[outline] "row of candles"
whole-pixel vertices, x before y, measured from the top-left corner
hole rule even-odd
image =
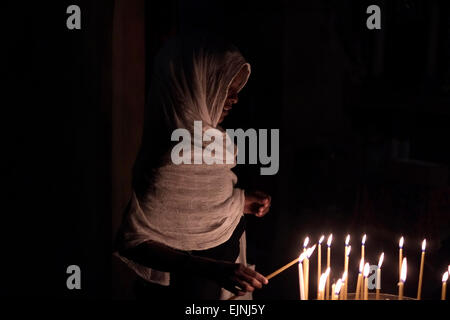
[[[298,264],[300,300],[309,300],[309,263],[311,257],[317,246],[318,251],[317,262],[317,300],[347,300],[348,286],[348,273],[349,257],[351,249],[350,242],[350,235],[347,235],[345,242],[344,265],[344,271],[342,277],[330,286],[330,271],[331,245],[333,236],[330,234],[327,241],[327,252],[326,271],[322,273],[321,259],[322,257],[322,244],[324,236],[319,239],[318,243],[308,248],[309,241],[309,237],[306,237],[303,244],[303,251],[299,257],[266,277],[268,279],[272,278],[296,263]],[[365,255],[365,249],[366,235],[363,235],[361,245],[361,257],[355,295],[355,300],[368,300],[368,291],[369,287],[368,283],[370,268],[369,263],[364,261]],[[403,301],[404,284],[406,280],[407,268],[407,259],[403,255],[403,249],[404,239],[402,236],[399,242],[399,268],[398,299]],[[422,243],[422,249],[417,297],[418,301],[421,299],[423,272],[425,256],[426,240],[424,239]],[[384,258],[384,253],[381,253],[376,272],[376,300],[380,299],[381,269]],[[441,300],[446,300],[446,290],[447,282],[450,271],[450,264],[447,271],[443,274],[442,281]]]

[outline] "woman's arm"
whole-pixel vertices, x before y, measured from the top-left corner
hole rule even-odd
[[[169,272],[181,272],[201,276],[215,281],[221,286],[237,295],[242,295],[246,292],[252,292],[256,288],[261,288],[263,284],[269,283],[265,277],[253,270],[241,264],[211,259],[192,255],[185,252],[174,249],[154,241],[147,241],[131,249],[118,252],[123,256],[142,265],[162,271]]]

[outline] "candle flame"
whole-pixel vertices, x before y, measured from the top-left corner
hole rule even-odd
[[[342,280],[344,283],[347,277],[347,271],[344,271],[342,278]]]
[[[407,269],[407,261],[406,257],[404,258],[403,258],[401,270],[401,277],[400,277],[402,282],[405,282],[406,281]]]
[[[306,253],[304,252],[302,252],[299,257],[298,259],[299,263],[302,263],[306,256]]]
[[[422,243],[422,251],[425,251],[426,245],[426,239],[424,239]]]
[[[319,240],[319,244],[321,244],[322,243],[324,239],[324,235],[323,234]]]
[[[305,249],[308,244],[309,242],[309,237],[307,236],[304,241],[303,246]]]
[[[365,263],[364,267],[364,271],[363,275],[364,277],[368,277],[370,269],[370,267],[369,263]]]
[[[316,245],[312,246],[314,247],[307,248],[309,249],[306,251],[307,258],[309,259],[310,257],[314,251],[316,247]]]
[[[384,258],[384,251],[380,256],[378,264],[378,267],[381,268]]]
[[[333,235],[331,233],[328,238],[327,243],[328,247],[331,246],[332,239]]]
[[[402,236],[399,241],[399,248],[403,248],[404,241],[404,237]]]
[[[338,295],[339,295],[341,288],[343,283],[341,279],[339,279],[336,284],[335,287],[335,294]]]
[[[327,268],[326,272],[321,275],[319,282],[319,291],[323,292],[325,287],[326,281],[330,271],[330,268]]]
[[[345,241],[345,245],[348,246],[350,239],[350,235],[348,234]]]
[[[362,240],[362,245],[365,245],[366,239],[366,234],[364,234]]]
[[[351,246],[348,246],[346,256],[347,254],[347,258],[349,255],[351,250]]]
[[[447,282],[449,274],[449,272],[447,271],[443,274],[442,281],[443,282]]]
[[[359,268],[359,273],[362,273],[363,272],[364,264],[364,258],[361,258]]]

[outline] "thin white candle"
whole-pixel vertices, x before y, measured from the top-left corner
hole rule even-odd
[[[318,245],[318,258],[317,275],[317,300],[319,297],[319,289],[321,270],[321,245],[324,239],[324,235],[323,234],[319,240]]]
[[[366,238],[366,234],[364,234],[362,238],[361,247],[361,259],[364,259],[365,255],[365,246]]]
[[[446,290],[447,282],[449,274],[449,271],[446,271],[443,276],[442,279],[442,287],[441,296],[441,300],[446,300]]]
[[[343,283],[341,279],[339,279],[336,284],[335,287],[334,293],[333,293],[335,297],[335,299],[336,301],[339,296],[340,292],[341,292]]]
[[[407,270],[407,261],[406,256],[404,259],[403,257],[402,263],[400,279],[399,286],[399,295],[398,300],[403,300],[403,298],[404,284],[406,280]]]
[[[402,236],[399,241],[399,261],[398,268],[399,281],[401,277],[401,271],[403,255],[403,248],[404,240],[403,236]]]
[[[368,300],[368,277],[370,269],[370,267],[369,263],[366,263],[364,267],[363,275],[364,279],[364,288],[363,292],[364,292],[363,298],[364,300]]]
[[[361,293],[361,288],[363,287],[362,283],[361,283],[363,279],[362,280],[362,276],[364,265],[364,259],[361,259],[360,261],[358,278],[357,279],[357,283],[355,295],[355,300],[356,300],[360,299]]]
[[[426,243],[426,239],[424,239],[422,243],[422,250],[420,267],[419,278],[417,296],[417,300],[420,300],[421,298],[422,287],[423,275],[424,263],[425,255]]]
[[[381,283],[381,268],[384,258],[384,254],[383,252],[380,256],[378,264],[377,272],[376,277],[376,300],[379,300],[380,295]]]
[[[307,254],[303,253],[299,256],[298,261],[298,269],[299,279],[299,283],[300,299],[303,300],[307,300],[305,299],[304,282],[304,277],[302,265],[304,259],[306,255]]]
[[[330,234],[327,241],[327,270],[330,270],[331,249],[330,246],[331,248],[332,236],[333,238],[332,234]],[[326,281],[326,298],[324,299],[330,299],[330,281],[329,276]]]
[[[326,272],[321,275],[319,286],[320,298],[320,300],[324,300],[324,291],[326,282],[329,277],[330,270],[331,269],[327,268]]]

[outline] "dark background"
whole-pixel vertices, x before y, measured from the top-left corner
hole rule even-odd
[[[408,277],[404,293],[415,297],[421,242],[425,236],[428,242],[422,298],[439,299],[442,274],[449,263],[450,190],[448,185],[450,100],[450,9],[447,1],[281,1],[270,3],[258,1],[101,1],[10,2],[2,20],[3,64],[6,85],[2,103],[3,117],[3,204],[0,241],[2,254],[0,295],[41,295],[73,298],[132,297],[133,274],[111,256],[112,242],[129,196],[131,167],[140,141],[142,117],[152,58],[169,37],[197,28],[205,28],[235,43],[253,67],[251,77],[232,113],[224,123],[224,127],[280,129],[280,170],[276,176],[259,176],[259,165],[241,165],[236,168],[240,187],[262,189],[273,195],[272,211],[264,219],[248,218],[248,257],[261,273],[268,274],[297,256],[306,234],[315,242],[323,234],[333,233],[333,278],[339,277],[343,267],[343,245],[346,234],[351,233],[350,288],[354,286],[359,258],[359,242],[363,233],[367,233],[366,257],[375,265],[381,251],[385,252],[382,287],[387,292],[396,293],[397,243],[401,235],[406,236],[405,253],[408,258]],[[265,289],[254,293],[255,298],[298,299],[296,268],[292,268],[273,279]],[[82,272],[82,291],[66,289],[66,267],[71,264],[80,265]],[[82,30],[67,30],[66,7],[78,3],[82,12]],[[381,8],[382,30],[367,30],[366,7],[377,3]],[[314,253],[312,269],[313,293],[316,274]]]

